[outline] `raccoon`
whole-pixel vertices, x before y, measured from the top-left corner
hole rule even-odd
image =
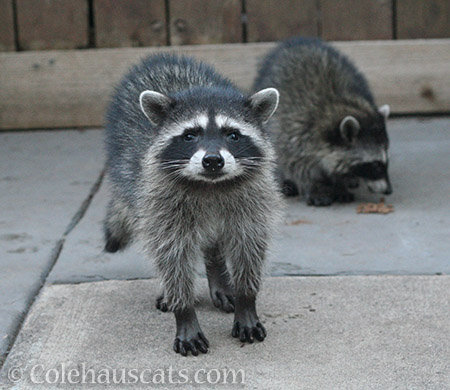
[[[155,259],[162,283],[162,294],[157,300],[157,308],[174,312],[177,328],[173,349],[184,356],[208,352],[209,343],[199,324],[194,307],[194,283],[197,260],[204,258],[211,298],[215,306],[227,312],[235,311],[232,335],[243,342],[264,341],[266,330],[258,318],[255,303],[260,284],[267,246],[281,206],[281,197],[275,175],[275,154],[264,126],[276,109],[279,97],[277,89],[269,88],[247,97],[228,80],[220,75],[210,66],[189,57],[159,54],[148,57],[129,71],[117,88],[107,111],[106,122],[107,165],[111,188],[111,196],[104,227],[106,241],[105,250],[111,252],[123,249],[132,240],[138,241]]]
[[[386,121],[389,115],[389,105],[377,107],[366,80],[347,57],[319,39],[309,38],[291,38],[278,46],[263,60],[254,84],[255,90],[271,85],[280,91],[281,97],[279,108],[269,123],[269,127],[278,155],[280,181],[285,195],[303,195],[308,205],[326,206],[335,201],[342,202],[354,201],[354,196],[349,189],[358,187],[360,180],[366,183],[370,191],[390,194],[392,190],[388,174],[388,136],[386,130]]]

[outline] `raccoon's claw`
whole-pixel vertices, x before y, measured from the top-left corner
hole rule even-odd
[[[342,203],[349,203],[354,201],[354,194],[353,194],[349,192],[345,192],[347,193],[342,193],[336,194],[335,199],[335,201]]]
[[[222,291],[215,291],[214,295],[212,292],[211,296],[214,306],[228,313],[233,312],[234,312],[234,298],[232,295]]]
[[[197,334],[192,337],[188,339],[182,336],[177,336],[174,341],[173,348],[176,353],[180,353],[183,356],[187,356],[188,352],[191,351],[192,355],[197,356],[199,351],[206,354],[208,351],[209,343],[205,336],[202,332],[198,332]]]
[[[333,198],[329,196],[325,195],[323,196],[309,196],[307,199],[307,205],[312,206],[328,206],[332,204],[333,202]]]
[[[262,323],[258,321],[254,324],[245,324],[235,320],[232,331],[232,336],[239,339],[242,342],[246,342],[253,343],[254,339],[257,339],[258,341],[262,341],[266,338],[267,333]]]
[[[160,295],[156,300],[156,308],[159,310],[163,312],[168,312],[168,307],[166,302],[164,302],[164,295]]]

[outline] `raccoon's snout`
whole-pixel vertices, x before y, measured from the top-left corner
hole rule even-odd
[[[388,195],[392,193],[392,187],[390,183],[389,179],[378,179],[380,180],[368,181],[367,185],[370,191],[376,193],[382,193],[386,195]]]
[[[202,161],[202,165],[206,171],[211,172],[215,172],[219,171],[224,167],[225,161],[221,154],[217,153],[208,153],[203,157]]]

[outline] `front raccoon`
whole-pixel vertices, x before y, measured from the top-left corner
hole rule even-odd
[[[107,163],[112,193],[105,222],[106,250],[112,252],[122,249],[133,239],[138,240],[155,258],[162,282],[163,292],[157,301],[157,307],[164,311],[171,310],[175,314],[177,329],[174,350],[182,355],[204,353],[208,351],[208,342],[199,325],[194,308],[194,282],[196,261],[203,256],[205,261],[211,298],[215,306],[227,311],[236,311],[232,335],[243,341],[264,340],[266,332],[256,313],[255,302],[261,279],[262,268],[269,237],[279,211],[280,199],[274,174],[274,152],[263,127],[276,109],[278,102],[278,92],[271,87],[247,98],[227,80],[206,65],[189,58],[165,55],[155,55],[147,58],[139,65],[132,68],[118,87],[108,110],[106,123]]]
[[[321,206],[330,205],[333,201],[348,202],[354,198],[347,188],[357,188],[359,179],[363,179],[372,191],[387,194],[392,192],[388,174],[388,139],[385,122],[389,114],[389,109],[387,105],[377,108],[365,78],[346,57],[330,46],[317,39],[293,38],[282,43],[269,54],[263,62],[254,85],[256,89],[272,86],[280,90],[281,98],[278,110],[270,122],[269,128],[274,140],[277,151],[283,191],[288,195],[295,195],[300,191],[309,205]]]

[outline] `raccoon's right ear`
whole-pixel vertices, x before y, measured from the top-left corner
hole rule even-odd
[[[158,92],[146,90],[141,93],[139,99],[141,109],[150,121],[150,122],[154,124],[158,124],[167,114],[173,103],[172,99]]]
[[[254,94],[250,97],[248,101],[255,114],[260,117],[263,123],[266,123],[271,117],[274,113],[278,106],[279,100],[279,93],[277,89],[273,88],[266,88]]]
[[[354,140],[358,133],[360,129],[360,125],[358,121],[355,117],[351,116],[346,116],[341,122],[339,127],[341,135],[346,141],[351,142]]]

